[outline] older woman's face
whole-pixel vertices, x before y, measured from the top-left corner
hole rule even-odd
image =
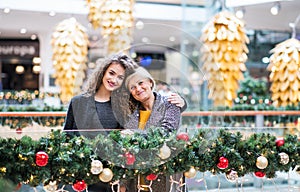
[[[109,91],[113,91],[119,88],[122,84],[124,79],[125,71],[125,70],[122,65],[116,62],[114,62],[108,67],[103,77],[102,82],[103,86]]]
[[[129,81],[128,86],[130,92],[134,98],[138,101],[142,102],[148,100],[151,96],[153,94],[152,89],[153,84],[149,78],[144,78],[137,76],[133,77],[131,77],[133,78]]]

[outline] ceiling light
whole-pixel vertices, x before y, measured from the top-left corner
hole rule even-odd
[[[272,15],[278,15],[279,11],[281,7],[279,2],[275,2],[275,4],[271,7],[270,11]]]
[[[173,42],[177,39],[173,36],[170,36],[169,39],[169,41]]]
[[[144,23],[140,20],[136,22],[136,28],[140,30],[144,28]]]
[[[243,8],[240,9],[235,12],[237,13],[235,13],[237,18],[242,19],[243,18],[245,13],[245,9]]]
[[[17,66],[16,66],[15,70],[17,74],[20,74],[24,73],[24,69],[25,70],[23,66],[19,65]]]
[[[10,12],[10,8],[4,8],[3,12],[5,13],[9,13]]]
[[[56,12],[54,11],[50,11],[49,14],[49,16],[53,16],[52,17],[56,15]]]
[[[263,57],[262,60],[262,62],[266,64],[269,63],[270,59],[269,61],[269,57]]]
[[[131,57],[135,59],[137,56],[136,52],[132,52],[131,55]]]
[[[37,35],[33,34],[32,36],[31,34],[31,40],[36,40],[37,39]]]
[[[32,61],[34,64],[40,64],[41,62],[41,58],[39,57],[34,57]]]
[[[149,43],[150,42],[149,38],[145,37],[143,37],[142,40],[143,43]]]
[[[28,31],[24,28],[22,28],[21,30],[20,28],[20,33],[23,34],[24,34]]]
[[[34,71],[32,72],[36,74],[40,73],[41,69],[41,66],[39,65],[34,65],[32,69]]]

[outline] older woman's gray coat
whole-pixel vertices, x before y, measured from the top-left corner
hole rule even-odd
[[[181,109],[168,101],[166,96],[162,96],[154,91],[155,99],[154,104],[152,109],[151,114],[145,126],[144,130],[146,131],[148,128],[153,127],[160,127],[165,130],[169,132],[177,131],[179,127],[181,118]],[[143,108],[139,105],[135,111],[130,115],[127,121],[124,126],[127,129],[138,129],[139,115],[139,110]]]

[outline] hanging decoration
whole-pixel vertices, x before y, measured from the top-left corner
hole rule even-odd
[[[103,165],[101,161],[99,160],[92,160],[91,165],[91,173],[95,175],[97,175],[101,173],[103,169]]]
[[[75,18],[71,18],[62,21],[56,26],[55,30],[52,35],[51,45],[52,45],[53,54],[52,58],[55,71],[53,75],[55,79],[55,83],[59,86],[60,90],[60,99],[64,104],[68,103],[73,96],[80,93],[81,87],[83,83],[85,76],[85,72],[87,68],[86,61],[87,61],[88,45],[89,45],[88,36],[85,29],[82,25],[77,22]]]
[[[270,88],[272,95],[271,100],[272,98],[273,103],[276,107],[292,105],[298,105],[300,99],[299,94],[300,96],[300,73],[299,69],[300,65],[300,41],[294,38],[292,38],[276,45],[275,48],[270,51],[272,54],[270,58],[270,62],[267,68],[271,72],[269,77],[272,84]]]
[[[226,169],[228,167],[229,163],[228,159],[222,156],[221,158],[220,156],[217,166],[219,169]]]
[[[254,174],[256,177],[261,178],[265,177],[265,173],[261,171],[256,171]]]
[[[89,17],[88,15],[89,20],[95,29],[97,28],[101,28],[101,34],[105,41],[107,49],[107,53],[111,54],[122,51],[127,52],[129,48],[132,41],[132,35],[133,31],[132,30],[134,23],[133,11],[133,7],[135,2],[134,0],[109,0],[105,1],[97,0],[86,0],[89,7]]]
[[[84,180],[78,180],[80,181],[76,181],[73,185],[72,187],[74,191],[75,190],[76,192],[80,192],[86,189],[87,187],[87,185]]]
[[[102,182],[109,182],[111,181],[113,177],[113,173],[111,169],[107,168],[104,168],[102,172],[100,173],[99,178]]]
[[[126,165],[133,165],[136,160],[134,155],[132,153],[128,152],[127,151],[124,155],[124,156],[126,159]]]
[[[36,165],[40,166],[42,167],[47,165],[48,164],[48,160],[49,158],[47,153],[43,151],[40,151],[36,153]]]
[[[236,93],[239,87],[239,81],[243,79],[243,71],[246,71],[245,63],[247,59],[247,54],[249,51],[246,44],[249,43],[249,39],[245,33],[244,24],[241,20],[235,17],[235,15],[227,11],[222,11],[214,16],[204,28],[201,38],[203,45],[201,49],[202,54],[203,68],[206,73],[209,91],[209,98],[213,100],[215,106],[233,106],[233,100],[237,97]]]
[[[147,174],[146,179],[149,181],[153,181],[157,179],[158,177],[158,175],[152,173],[148,175]]]
[[[88,15],[88,19],[93,27],[95,29],[96,29],[100,28],[101,24],[101,7],[105,1],[101,0],[87,0],[87,5],[89,9]]]
[[[196,176],[197,172],[197,170],[192,166],[188,171],[184,172],[184,176],[188,178],[194,178]]]
[[[267,158],[263,156],[259,156],[256,161],[256,166],[260,169],[264,169],[268,166],[268,162]]]
[[[132,28],[134,24],[133,11],[134,0],[107,0],[101,8],[102,21],[101,23],[102,35],[106,41],[107,45],[107,50],[108,54],[110,54],[126,50],[128,50],[132,41],[132,32],[133,34]]]
[[[167,145],[165,142],[162,147],[160,149],[159,157],[164,160],[170,157],[171,155],[171,150]]]

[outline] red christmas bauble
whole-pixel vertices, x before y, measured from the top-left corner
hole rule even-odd
[[[40,151],[36,153],[36,164],[39,166],[46,166],[48,162],[48,158],[49,158],[47,153],[42,151]]]
[[[228,167],[229,163],[228,159],[222,156],[222,157],[219,158],[219,163],[217,165],[218,168],[221,169],[226,169]]]
[[[187,133],[183,132],[179,133],[178,133],[176,137],[177,140],[189,141],[189,137]]]
[[[265,176],[265,173],[260,171],[257,171],[253,174],[257,177],[262,178]]]
[[[285,138],[277,138],[276,141],[276,146],[278,147],[283,146],[285,142],[284,139]]]
[[[75,191],[80,192],[86,189],[87,185],[84,180],[79,180],[81,181],[76,181],[73,185],[72,187]]]
[[[158,175],[152,173],[146,176],[146,178],[147,180],[152,181],[156,180],[158,176]]]
[[[129,152],[127,152],[127,154],[126,152],[124,156],[126,157],[126,164],[129,165],[133,165],[135,161],[136,160],[134,155]]]
[[[22,134],[22,128],[16,128],[16,133],[18,134]]]
[[[22,187],[22,183],[20,182],[19,182],[16,187],[15,190],[17,191]]]

